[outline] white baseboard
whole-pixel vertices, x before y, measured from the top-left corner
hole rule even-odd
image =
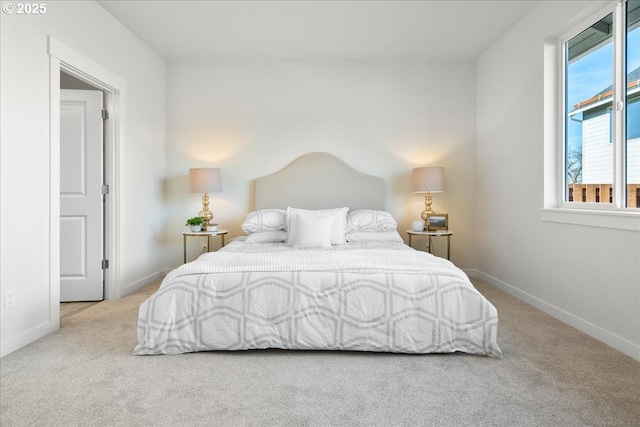
[[[161,270],[144,277],[134,282],[123,287],[121,290],[120,296],[123,297],[130,293],[143,287],[157,280],[165,277],[172,269],[166,268]]]
[[[59,312],[56,319],[43,323],[16,336],[0,341],[0,357],[7,355],[59,329]],[[121,291],[121,296],[124,296],[152,282],[162,278],[168,274],[172,269],[166,268],[149,275],[126,286]]]
[[[478,270],[476,269],[463,269],[463,271],[467,276],[471,278],[474,277],[478,277]]]
[[[553,317],[585,333],[590,336],[639,361],[640,361],[640,345],[632,342],[627,339],[606,330],[592,323],[543,300],[485,273],[476,270],[472,277],[477,277],[496,287],[501,289],[519,299]]]
[[[1,341],[0,346],[0,357],[3,357],[53,332],[59,329],[59,317],[57,321],[48,321],[15,336]]]

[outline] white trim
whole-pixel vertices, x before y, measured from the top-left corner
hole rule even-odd
[[[590,210],[586,209],[551,208],[541,209],[541,218],[543,221],[595,227],[625,230],[640,232],[640,211],[633,210],[617,211]]]
[[[564,120],[558,120],[558,116],[563,116],[563,100],[561,95],[562,75],[558,79],[559,73],[562,74],[563,67],[558,63],[561,56],[558,52],[562,47],[558,39],[546,39],[543,47],[544,61],[543,65],[544,71],[544,83],[543,90],[544,104],[543,113],[544,117],[543,128],[544,139],[543,144],[543,167],[544,185],[543,204],[547,208],[559,206],[563,196],[563,179],[560,173],[563,169],[562,163],[564,148],[557,142],[563,140],[562,134],[564,127]]]
[[[163,278],[174,269],[169,268],[165,268],[161,270],[146,276],[130,284],[125,286],[122,290],[122,297],[141,288],[159,279]]]
[[[60,42],[51,36],[48,36],[48,54],[59,59],[60,61],[65,63],[72,68],[76,68],[76,76],[93,85],[96,85],[110,92],[118,92],[125,95],[127,91],[127,86],[126,81],[117,75],[78,52]]]
[[[49,320],[14,336],[2,340],[1,343],[0,357],[3,357],[27,345],[56,331],[59,327],[59,301],[58,303],[58,320],[54,328],[54,321]]]
[[[528,304],[561,321],[573,327],[627,355],[639,361],[640,361],[640,345],[632,342],[625,338],[604,329],[571,313],[532,295],[494,277],[479,271],[477,277],[498,288],[501,289]]]
[[[121,93],[107,92],[107,104],[110,114],[105,131],[106,141],[110,141],[106,155],[106,172],[105,177],[106,183],[110,186],[109,195],[106,200],[106,208],[109,225],[106,229],[105,241],[106,245],[106,256],[110,265],[106,272],[105,299],[119,299],[122,295],[121,287],[123,282],[120,273],[122,262],[121,247],[120,243],[123,239],[124,195],[125,188],[121,183],[124,166],[124,152],[121,148],[125,139],[124,133],[125,125],[125,95]]]
[[[60,105],[59,100],[59,74],[62,70],[106,92],[106,102],[111,111],[110,121],[105,132],[108,149],[106,156],[106,179],[110,189],[107,206],[106,258],[110,260],[110,267],[105,274],[105,299],[120,299],[122,282],[120,272],[121,261],[120,244],[122,240],[122,214],[124,197],[121,182],[123,167],[123,152],[120,147],[124,144],[124,117],[126,93],[126,81],[110,71],[48,35],[48,52],[51,58],[50,75],[50,136],[51,168],[50,183],[52,192],[50,202],[51,230],[49,251],[52,255],[50,270],[51,322],[57,321],[59,328],[59,295],[60,289],[59,268],[52,264],[59,265],[59,199],[59,153],[60,149],[59,130]],[[58,315],[56,320],[54,313],[54,304],[58,307]]]
[[[476,269],[463,269],[463,272],[470,278],[479,276],[478,275],[478,270]]]
[[[626,119],[627,92],[626,75],[626,51],[625,47],[626,31],[626,21],[625,6],[624,2],[618,2],[614,13],[613,30],[614,49],[612,106],[613,122],[613,181],[613,202],[617,207],[622,208],[627,204],[626,197],[626,172],[625,174],[626,163],[625,159],[626,155]],[[618,110],[617,105],[620,101],[624,103],[624,110]]]
[[[49,321],[51,325],[50,332],[59,329],[60,319],[60,178],[60,143],[59,139],[60,131],[60,73],[50,73],[50,103],[58,106],[57,111],[50,110],[49,124],[50,132],[49,155],[49,175],[58,177],[58,179],[49,179],[49,221],[49,240],[50,244],[49,257],[49,272],[50,276],[49,291]],[[60,62],[57,58],[49,56],[50,70],[59,68]],[[57,243],[54,251],[53,242]]]

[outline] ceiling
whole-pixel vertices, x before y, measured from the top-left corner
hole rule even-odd
[[[168,61],[200,60],[305,59],[397,60],[408,59],[447,60],[474,60],[538,3],[538,1],[526,0],[371,1],[325,0],[270,1],[266,0],[242,1],[192,1],[146,0],[142,1],[98,1],[98,3],[151,48]]]

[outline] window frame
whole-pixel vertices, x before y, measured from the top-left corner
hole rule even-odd
[[[543,88],[544,107],[543,111],[544,121],[544,132],[543,195],[542,207],[540,211],[540,218],[544,222],[573,225],[584,227],[615,229],[640,233],[640,209],[628,208],[615,208],[612,203],[606,207],[583,203],[564,203],[565,192],[564,131],[565,122],[564,91],[564,41],[571,39],[587,27],[615,10],[617,4],[613,2],[605,6],[593,4],[585,9],[583,14],[575,21],[564,35],[554,35],[544,39],[543,56],[544,81]]]
[[[559,133],[558,137],[559,145],[559,179],[557,185],[559,186],[557,206],[563,209],[573,209],[603,211],[640,212],[638,208],[630,208],[626,206],[626,158],[625,140],[626,86],[626,60],[625,56],[626,24],[625,1],[620,1],[606,6],[582,21],[558,40],[559,87],[558,91],[559,107]],[[568,180],[566,168],[566,112],[568,111],[566,103],[566,43],[609,14],[613,16],[612,44],[613,42],[612,104],[611,109],[612,113],[613,155],[613,202],[595,203],[568,201]]]

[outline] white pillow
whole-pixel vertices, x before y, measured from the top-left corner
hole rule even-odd
[[[250,233],[246,238],[246,242],[251,243],[272,243],[287,242],[287,232],[284,230],[278,230],[276,231],[267,231]]]
[[[349,242],[360,242],[383,241],[395,241],[403,243],[403,239],[396,230],[391,231],[375,232],[368,232],[346,233],[346,240]]]
[[[249,213],[242,225],[242,230],[248,234],[258,232],[284,230],[286,228],[285,213],[284,209],[261,209],[263,210],[254,211]]]
[[[393,231],[397,229],[397,223],[389,212],[376,210],[366,210],[365,209],[352,211],[347,214],[347,222],[346,233],[365,232],[374,232]]]
[[[348,210],[348,207],[334,209],[318,210],[307,210],[288,207],[287,210],[287,221],[288,245],[292,246],[296,240],[297,237],[296,218],[301,217],[311,218],[332,217],[334,220],[330,235],[331,244],[336,245],[341,245],[346,243],[345,236],[346,214]]]
[[[295,219],[295,225],[296,233],[294,242],[292,243],[292,247],[297,248],[327,248],[331,247],[331,232],[335,222],[335,216],[320,216],[316,217],[310,216],[297,216]]]

